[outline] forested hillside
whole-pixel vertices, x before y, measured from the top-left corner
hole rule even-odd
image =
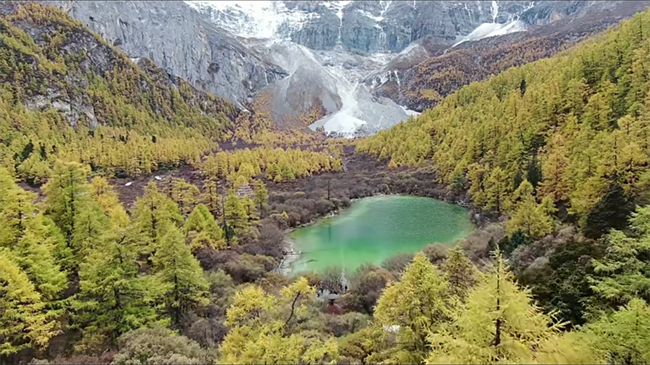
[[[3,15],[0,19],[0,99],[2,142],[0,146],[0,158],[3,166],[17,170],[22,179],[42,184],[56,157],[90,164],[93,168],[132,174],[145,173],[162,167],[197,161],[202,153],[214,147],[212,141],[223,139],[233,126],[237,111],[230,103],[197,90],[184,81],[175,78],[175,85],[164,71],[145,63],[147,74],[121,52],[114,49],[84,26],[53,7],[30,3],[3,3],[0,7]]]
[[[218,148],[217,142],[234,141],[272,145],[280,140],[288,143],[303,143],[313,141],[315,136],[300,135],[280,136],[269,131],[271,125],[263,115],[239,112],[234,106],[225,100],[196,89],[185,81],[157,67],[149,59],[132,60],[56,7],[32,3],[4,3],[0,4],[0,128],[2,134],[0,146],[0,165],[15,171],[21,179],[34,184],[45,182],[56,158],[90,165],[94,171],[109,175],[132,176],[199,162],[202,155]]]
[[[648,169],[650,145],[650,13],[646,10],[632,19],[555,57],[508,70],[483,82],[475,83],[463,88],[414,120],[410,120],[359,143],[358,152],[367,152],[398,166],[414,166],[433,163],[440,181],[459,191],[468,190],[473,203],[485,210],[510,214],[514,224],[537,238],[552,231],[552,225],[546,216],[556,211],[562,219],[578,222],[589,236],[598,237],[610,227],[622,228],[633,205],[646,203],[650,173]]]
[[[478,270],[459,246],[446,252],[425,251],[400,267],[365,265],[352,274],[349,292],[340,299],[346,313],[330,313],[316,293],[316,286],[333,289],[340,284],[333,275],[314,273],[293,279],[266,272],[276,264],[271,252],[277,252],[277,243],[266,240],[250,245],[251,237],[263,233],[265,225],[258,231],[258,220],[267,214],[268,192],[260,181],[256,182],[253,197],[240,198],[231,190],[222,201],[212,179],[202,195],[194,185],[176,179],[160,187],[152,181],[128,215],[106,180],[97,176],[87,183],[89,169],[77,163],[56,163],[50,180],[43,188],[45,200],[34,204],[34,195],[19,187],[5,169],[0,169],[0,344],[0,361],[8,364],[39,357],[38,363],[66,364],[255,363],[521,363],[618,363],[641,364],[650,360],[647,344],[650,339],[650,309],[647,304],[648,281],[643,277],[649,266],[646,262],[649,208],[639,209],[632,220],[633,233],[613,232],[611,247],[634,244],[635,252],[611,252],[595,263],[603,268],[586,276],[597,294],[587,299],[602,316],[573,331],[556,317],[558,312],[547,313],[535,305],[531,291],[520,286],[499,251],[485,273]],[[280,214],[267,217],[266,222],[284,219]],[[629,264],[622,272],[621,263]]]
[[[612,3],[609,10],[577,18],[571,17],[555,21],[549,24],[522,32],[517,32],[501,36],[484,38],[478,41],[464,42],[446,50],[444,54],[435,54],[416,64],[407,57],[390,68],[399,76],[373,90],[377,95],[387,96],[410,109],[420,111],[432,108],[447,96],[471,82],[484,80],[511,67],[521,65],[551,56],[574,45],[589,36],[596,34],[644,9],[650,4],[641,1]]]
[[[318,141],[314,135],[279,136],[269,129],[264,114],[238,113],[231,104],[195,89],[144,59],[136,63],[53,7],[0,2],[0,364],[270,364],[469,363],[642,364],[650,362],[650,208],[646,204],[650,140],[650,9],[605,34],[554,58],[510,70],[488,81],[467,86],[422,116],[359,143],[356,156],[349,141]],[[485,225],[453,247],[430,243],[418,254],[401,254],[378,265],[364,264],[342,280],[341,268],[291,277],[281,274],[287,230],[347,207],[352,199],[378,194],[445,195],[444,186],[432,182],[432,167],[441,182],[459,195],[467,191],[476,206],[510,221]],[[340,293],[334,304],[323,291]],[[387,166],[366,154],[386,159]],[[580,223],[584,234],[570,226]]]

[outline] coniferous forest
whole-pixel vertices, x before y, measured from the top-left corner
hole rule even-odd
[[[316,134],[275,129],[266,113],[240,113],[232,103],[197,89],[146,60],[136,62],[54,6],[26,3],[6,6],[0,14],[0,363],[67,364],[401,364],[528,363],[551,364],[650,364],[650,9],[553,57],[509,69],[482,82],[474,82],[443,99],[436,107],[371,137],[354,140],[326,139]],[[475,233],[451,246],[432,243],[415,255],[403,254],[378,265],[366,264],[351,272],[344,290],[337,270],[288,277],[279,270],[285,256],[286,231],[350,206],[350,200],[380,194],[419,195],[468,203],[481,220]],[[321,289],[342,293],[335,310],[318,296]]]

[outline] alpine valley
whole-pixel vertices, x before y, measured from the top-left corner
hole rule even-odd
[[[0,1],[0,364],[305,364],[650,364],[650,1],[415,1]]]

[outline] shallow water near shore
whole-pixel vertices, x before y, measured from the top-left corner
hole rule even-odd
[[[428,243],[440,242],[450,244],[471,234],[476,228],[469,218],[469,209],[457,205],[429,198],[405,196],[382,196],[357,200],[341,214],[334,217],[325,218],[310,226],[297,229],[290,236],[294,243],[294,250],[300,253],[299,258],[292,262],[290,272],[294,274],[309,271],[321,271],[330,266],[342,267],[346,273],[352,273],[356,268],[365,263],[379,264],[386,259],[403,252],[411,253],[419,251]]]

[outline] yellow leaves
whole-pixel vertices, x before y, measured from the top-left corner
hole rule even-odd
[[[603,187],[622,178],[623,190],[635,197],[647,189],[648,155],[650,151],[650,126],[646,112],[649,95],[647,69],[648,34],[638,30],[647,28],[647,11],[621,25],[610,33],[555,57],[519,67],[511,68],[487,80],[465,86],[413,120],[404,122],[357,143],[357,152],[364,152],[402,166],[419,166],[429,163],[435,167],[438,180],[451,186],[463,177],[470,181],[469,191],[474,204],[484,209],[501,210],[502,195],[510,193],[520,179],[529,178],[534,186],[539,176],[536,158],[542,162],[542,184],[537,186],[537,197],[550,196],[555,203],[561,203],[580,219],[588,215],[602,195]],[[424,100],[429,92],[425,89],[414,92]],[[501,173],[495,175],[496,168],[502,168]]]
[[[343,361],[348,360],[348,363],[357,363],[350,360],[357,360],[366,364],[376,364],[383,363],[384,357],[382,353],[387,344],[386,337],[382,326],[372,325],[347,335],[339,340],[339,354]]]
[[[204,247],[209,247],[217,250],[226,248],[226,243],[224,239],[222,229],[218,224],[206,205],[200,204],[196,206],[183,225],[183,229],[186,233],[188,239],[193,252]]]
[[[482,279],[478,286],[469,292],[466,303],[455,311],[452,324],[429,336],[431,351],[425,363],[483,363],[487,364],[506,363],[529,363],[535,360],[540,351],[539,344],[559,336],[559,324],[553,322],[552,318],[544,313],[532,303],[530,291],[521,288],[515,283],[514,278],[501,257],[497,257],[496,263]]]
[[[307,279],[301,278],[282,290],[279,298],[266,294],[260,286],[249,285],[235,294],[234,301],[228,310],[226,324],[232,327],[221,346],[221,363],[248,364],[257,364],[261,363],[272,364],[300,363],[307,364],[335,363],[338,358],[338,346],[334,340],[310,331],[293,333],[288,330],[284,317],[291,313],[295,317],[300,312],[306,311],[306,305],[294,302],[308,300],[314,297],[315,289],[309,285]]]
[[[62,48],[72,34],[87,33],[99,44],[108,45],[81,24],[58,9],[37,4],[21,4],[17,15],[5,18],[0,36],[7,45],[2,52],[2,73],[12,81],[2,88],[0,106],[4,114],[0,120],[0,129],[9,141],[27,135],[35,137],[34,142],[42,142],[48,153],[65,160],[86,163],[105,172],[135,175],[149,173],[159,168],[198,163],[202,154],[217,147],[213,141],[221,138],[225,129],[232,127],[229,119],[234,119],[235,107],[230,103],[192,88],[188,83],[180,81],[179,91],[154,78],[147,77],[126,55],[115,49],[105,51],[115,52],[115,66],[101,76],[91,72],[82,74],[78,66],[87,56],[83,51],[65,58]],[[83,96],[92,105],[85,105],[83,111],[77,110],[82,117],[73,129],[61,113],[54,111],[27,110],[20,103],[25,96],[40,95],[54,83],[65,93]],[[22,178],[42,183],[54,159],[33,153],[29,158],[15,161],[20,170]],[[31,21],[45,30],[41,35],[47,42],[42,46],[37,45],[31,37],[19,28],[28,26]],[[27,67],[13,60],[24,59],[24,55],[30,55],[30,59],[35,59],[33,67]],[[13,153],[0,148],[0,160],[7,158],[14,159]],[[162,73],[151,63],[141,65],[150,73]],[[60,77],[66,72],[71,74],[70,80]],[[9,100],[8,94],[19,99]],[[10,84],[22,86],[14,89]],[[84,81],[71,83],[72,79]]]
[[[113,228],[124,228],[129,224],[130,220],[128,215],[121,204],[116,193],[113,190],[106,179],[102,177],[95,177],[91,180],[91,184],[95,200],[99,205],[106,215],[110,218]]]
[[[227,316],[226,325],[231,326],[245,323],[250,320],[256,319],[261,315],[263,311],[268,310],[274,306],[276,302],[275,298],[266,294],[262,288],[254,285],[251,285],[244,288],[235,294],[233,303],[226,313]]]
[[[541,342],[539,346],[539,350],[535,358],[535,363],[540,364],[606,364],[605,357],[602,352],[595,349],[592,345],[592,341],[587,334],[570,332],[562,335],[553,336]]]
[[[540,204],[537,204],[533,195],[533,186],[525,179],[512,196],[510,219],[506,226],[509,236],[520,230],[524,232],[530,237],[534,239],[540,238],[554,231],[554,223],[552,215],[555,211],[555,207],[552,198],[548,196],[544,198]]]
[[[309,285],[308,279],[304,277],[300,277],[297,281],[286,287],[282,288],[281,294],[282,300],[288,302],[292,301],[296,294],[300,293],[301,296],[308,297],[314,296],[316,291],[314,287]]]
[[[486,175],[486,170],[484,166],[477,163],[474,163],[468,166],[467,176],[470,183],[469,192],[474,202],[479,205],[483,205],[486,199],[484,184],[483,180]]]
[[[644,364],[650,362],[650,349],[647,345],[650,341],[650,307],[643,299],[633,298],[628,304],[611,313],[604,315],[597,320],[586,325],[578,335],[574,342],[584,344],[585,350],[590,352],[592,358],[599,356],[602,360],[606,359],[608,364]],[[584,360],[588,360],[590,358],[585,355]]]
[[[581,184],[581,188],[573,191],[569,195],[571,202],[570,213],[580,216],[583,220],[586,219],[586,215],[593,209],[604,194],[607,188],[608,182],[600,177],[593,176],[587,179]]]
[[[543,180],[538,188],[541,196],[550,196],[556,202],[567,200],[570,189],[566,174],[569,163],[568,154],[568,150],[565,145],[564,137],[559,132],[553,135],[547,149],[553,151],[542,157],[543,160],[542,169]]]
[[[500,167],[496,167],[491,170],[488,178],[485,182],[484,187],[486,198],[485,208],[495,210],[498,214],[504,209],[507,203],[507,197],[511,190],[510,188],[511,184],[507,174]]]
[[[2,283],[2,294],[0,298],[0,337],[4,338],[0,348],[0,355],[10,355],[28,347],[42,348],[46,346],[50,339],[58,333],[58,323],[47,312],[40,296],[24,272],[13,262],[9,259],[9,255],[4,249],[0,249],[0,283]]]
[[[167,182],[167,189],[171,192],[170,197],[178,206],[180,211],[183,215],[189,214],[192,208],[200,199],[200,190],[193,184],[189,183],[183,179],[177,178],[170,178]]]
[[[323,342],[319,339],[313,339],[309,341],[307,349],[301,357],[301,362],[305,364],[320,364],[324,363],[335,364],[338,357],[338,346],[334,339],[329,339]]]
[[[17,171],[21,177],[36,184],[41,184],[45,183],[51,171],[48,164],[40,159],[36,153],[32,153],[32,155],[24,161],[17,167]]]
[[[252,150],[244,149],[226,152],[222,151],[213,156],[208,156],[199,166],[207,176],[225,177],[233,186],[237,187],[248,183],[251,178],[264,173],[267,179],[277,182],[293,180],[297,178],[309,176],[313,174],[328,171],[339,171],[342,167],[342,162],[339,155],[331,155],[327,152],[316,152],[307,150],[278,148],[272,149],[261,147]]]
[[[241,175],[230,175],[235,177],[233,183],[232,181],[232,185],[234,188],[238,188],[244,185],[246,185],[248,184],[248,180],[245,176]]]
[[[281,291],[280,301],[286,305],[292,307],[294,312],[293,316],[297,317],[304,316],[307,311],[306,303],[314,300],[316,291],[315,287],[309,285],[308,279],[304,277],[300,277],[297,281],[288,286],[283,288]]]
[[[422,253],[418,253],[411,264],[407,267],[400,281],[387,287],[378,302],[374,313],[375,319],[381,324],[392,328],[397,325],[399,348],[405,350],[404,357],[400,362],[415,363],[421,362],[428,347],[426,340],[429,332],[439,327],[449,317],[450,309],[448,298],[448,283],[439,271]]]
[[[297,333],[284,338],[280,332],[271,330],[267,324],[259,327],[244,326],[231,329],[221,346],[222,357],[219,363],[228,364],[274,364],[321,363],[319,356],[325,356],[333,347],[328,343],[328,347],[308,346],[305,338]]]

